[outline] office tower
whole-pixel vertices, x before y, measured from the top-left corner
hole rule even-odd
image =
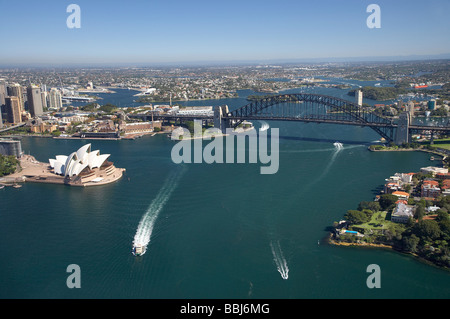
[[[0,107],[4,105],[5,105],[5,99],[8,94],[7,93],[6,84],[4,82],[0,82]]]
[[[43,107],[41,99],[41,91],[39,87],[34,85],[31,85],[27,87],[27,91],[28,109],[32,117],[34,117],[39,116],[43,114]]]
[[[3,127],[2,112],[6,111],[5,110],[5,99],[7,95],[6,85],[4,82],[0,82],[0,128],[2,128]]]
[[[48,107],[54,109],[58,110],[62,108],[62,99],[61,94],[56,88],[52,88],[49,93],[48,96]]]
[[[363,92],[361,90],[357,90],[355,93],[355,96],[356,102],[358,106],[362,106],[363,102]]]
[[[7,121],[10,123],[14,124],[18,124],[22,122],[21,115],[20,99],[16,96],[9,96],[5,98],[7,114]]]
[[[20,110],[21,112],[24,111],[24,103],[22,87],[20,84],[16,83],[15,83],[12,85],[7,87],[7,95],[10,96],[14,96],[18,97],[19,101]]]

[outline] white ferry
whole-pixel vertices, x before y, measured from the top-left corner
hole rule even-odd
[[[146,246],[145,245],[141,245],[137,244],[138,245],[134,245],[132,251],[133,255],[138,256],[143,256],[141,255],[145,254],[146,250]]]

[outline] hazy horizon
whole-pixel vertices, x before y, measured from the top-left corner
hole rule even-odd
[[[110,2],[81,0],[74,3],[80,7],[80,28],[69,28],[67,21],[72,11],[66,12],[70,2],[51,0],[44,2],[25,1],[2,3],[8,10],[0,22],[0,28],[11,31],[0,52],[0,66],[38,65],[113,65],[134,64],[145,65],[258,63],[367,61],[417,59],[440,57],[450,58],[450,44],[447,40],[450,23],[446,15],[450,10],[450,2],[445,0],[413,1],[400,0],[396,1],[380,0],[375,2],[380,8],[380,28],[369,28],[367,20],[371,13],[366,10],[373,1],[359,0],[335,1],[329,0],[313,1],[301,1],[281,0],[276,2],[251,0],[241,1],[213,2],[202,0],[182,1],[178,0],[156,1],[130,0],[125,3],[117,1]]]

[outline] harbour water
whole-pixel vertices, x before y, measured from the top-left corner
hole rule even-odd
[[[61,154],[68,154],[88,142],[103,154],[112,154],[110,159],[118,167],[127,168],[124,177],[116,183],[99,187],[80,188],[28,183],[19,189],[7,188],[0,190],[1,205],[0,216],[0,298],[421,298],[450,298],[450,273],[390,250],[341,247],[325,245],[322,240],[327,234],[326,227],[341,219],[348,209],[355,209],[360,201],[373,199],[386,178],[396,172],[413,172],[430,165],[429,154],[417,152],[368,152],[367,145],[380,138],[372,129],[348,126],[269,122],[270,128],[280,128],[280,152],[278,173],[271,175],[260,175],[260,164],[174,164],[170,156],[173,142],[164,135],[148,136],[136,140],[110,141],[62,140],[38,138],[22,138],[22,149],[42,162]],[[136,258],[131,251],[142,220],[151,227],[146,254]],[[81,272],[81,289],[69,289],[65,283],[69,274],[65,271],[69,264],[79,264]],[[381,272],[381,289],[368,289],[366,267],[372,264],[380,265]],[[233,107],[246,104],[244,97],[235,99],[183,102],[192,105],[208,105],[227,104]],[[346,98],[344,89],[313,89]],[[333,144],[337,141],[343,144],[338,147]]]

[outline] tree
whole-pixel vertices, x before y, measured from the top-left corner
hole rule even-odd
[[[361,210],[368,209],[374,212],[377,212],[381,210],[381,207],[379,203],[374,201],[361,201],[358,206],[358,210],[363,211]]]
[[[445,220],[448,220],[449,219],[449,215],[447,211],[443,209],[439,209],[437,212],[437,216],[435,220],[438,222]]]
[[[416,235],[412,234],[411,236],[406,236],[402,238],[403,249],[408,252],[415,252],[417,251],[417,247],[419,243],[420,239]]]
[[[0,154],[0,177],[14,173],[16,171],[18,164],[19,166],[19,161],[13,155],[5,156]]]
[[[422,220],[425,215],[425,208],[421,205],[417,205],[415,212],[414,217],[420,221],[421,220]]]
[[[344,217],[349,223],[354,224],[361,224],[366,222],[370,220],[369,219],[368,215],[361,211],[357,210],[348,210],[346,215]]]
[[[419,237],[420,237],[426,241],[431,241],[440,237],[441,233],[441,231],[438,223],[434,220],[422,220],[417,223],[413,228],[414,233]]]
[[[382,195],[381,195],[379,200],[379,204],[383,210],[387,210],[393,207],[398,199],[398,197],[394,195],[390,194],[384,194]]]
[[[61,131],[57,130],[55,130],[51,132],[51,135],[55,137],[57,137],[61,135]]]

